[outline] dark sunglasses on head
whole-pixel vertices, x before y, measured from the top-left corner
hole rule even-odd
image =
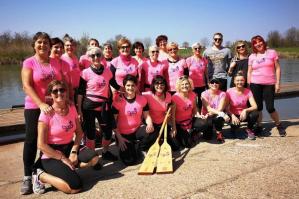
[[[237,46],[236,48],[238,49],[245,48],[245,47],[244,43],[243,45]]]
[[[59,89],[54,89],[50,92],[53,94],[57,95],[59,93],[57,92],[63,93],[67,90],[64,88],[57,88]]]
[[[222,38],[214,38],[214,41],[222,41]]]
[[[127,45],[123,45],[125,46],[121,46],[121,49],[129,49],[131,47]]]
[[[91,54],[90,57],[92,58],[99,57],[97,58],[101,57],[101,54],[99,53],[95,53],[97,54]]]
[[[157,53],[159,53],[159,51],[151,51],[152,54]]]

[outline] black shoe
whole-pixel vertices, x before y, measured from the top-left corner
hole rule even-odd
[[[113,161],[117,161],[118,159],[118,157],[113,154],[109,151],[104,152],[106,153],[103,152],[102,154],[102,158],[105,160]]]
[[[281,125],[281,122],[280,124],[276,126],[277,130],[278,130],[279,134],[281,137],[285,137],[286,136],[286,132],[284,127]]]
[[[254,131],[256,136],[261,137],[262,135],[263,130],[262,126],[255,126],[253,130]]]

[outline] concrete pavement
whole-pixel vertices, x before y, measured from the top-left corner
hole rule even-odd
[[[20,196],[19,193],[23,171],[22,160],[22,142],[0,146],[0,198],[116,198],[218,198],[295,198],[299,198],[299,119],[285,121],[284,123],[287,127],[287,137],[282,138],[278,136],[278,133],[272,124],[265,124],[271,134],[267,137],[258,138],[254,141],[243,139],[226,139],[225,144],[218,144],[205,142],[201,142],[195,147],[189,150],[185,150],[173,154],[174,160],[174,173],[170,174],[146,176],[138,176],[137,173],[140,165],[124,167],[121,162],[110,163],[106,162],[102,170],[98,171],[94,171],[90,169],[81,170],[80,174],[83,176],[84,186],[83,192],[73,195],[69,195],[49,189],[46,194],[40,195],[32,194],[28,196]],[[229,137],[229,131],[227,128],[224,133]]]

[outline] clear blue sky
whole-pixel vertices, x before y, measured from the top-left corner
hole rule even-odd
[[[295,0],[193,0],[122,0],[45,0],[41,1],[37,0],[1,0],[0,5],[0,32],[6,31],[17,32],[28,31],[31,35],[38,31],[44,31],[49,33],[52,37],[56,36],[60,37],[67,33],[78,39],[86,32],[90,37],[95,37],[102,43],[118,34],[122,34],[133,40],[140,38],[150,37],[153,42],[157,35],[162,34],[168,35],[170,41],[175,41],[180,44],[185,41],[191,44],[206,37],[210,40],[214,32],[222,32],[224,35],[224,41],[234,41],[237,39],[244,39],[248,40],[254,35],[259,34],[266,37],[269,31],[277,30],[283,34],[289,27],[295,27],[299,28],[299,1]]]

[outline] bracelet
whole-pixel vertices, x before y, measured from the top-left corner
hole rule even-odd
[[[77,151],[74,150],[70,152],[73,154],[77,154]]]

